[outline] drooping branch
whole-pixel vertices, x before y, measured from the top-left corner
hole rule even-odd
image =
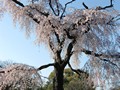
[[[85,54],[92,55],[96,57],[111,58],[120,58],[120,53],[116,54],[108,54],[110,55],[102,53],[101,54],[93,52],[94,51],[87,50],[83,48],[81,51],[85,53]]]
[[[120,58],[120,54],[119,53],[117,54],[110,54],[108,55],[103,53],[99,54],[100,53],[96,53],[93,51],[87,50],[83,48],[82,47],[81,52],[83,52],[88,55],[92,55],[96,57],[100,57],[101,59],[101,57],[106,58]]]
[[[88,55],[92,55],[96,57],[98,57],[102,56],[102,54],[94,53],[93,51],[87,50],[84,48],[82,48],[81,51]]]
[[[104,61],[110,63],[110,64],[116,66],[118,69],[119,67],[117,66],[118,65],[109,60],[105,59],[106,58],[120,58],[120,54],[114,54],[110,55],[109,53],[109,55],[102,53],[104,54],[95,53],[92,51],[84,49],[81,50],[81,51],[88,55],[91,55],[96,57],[102,61]]]
[[[69,63],[71,62],[68,62],[68,66],[69,66],[71,70],[80,76],[82,72],[83,73],[86,75],[87,75],[87,78],[89,76],[88,73],[82,70],[78,69],[77,70],[72,68],[71,64]]]
[[[120,14],[117,15],[109,20],[106,24],[111,25],[111,22],[120,20]]]
[[[96,7],[96,10],[102,10],[113,7],[113,0],[110,0],[110,5],[104,7],[98,6],[100,7]]]
[[[118,65],[109,60],[105,59],[98,58],[100,59],[100,60],[108,63],[112,65],[117,67],[118,68],[119,68]]]
[[[76,0],[71,0],[73,1],[70,1],[66,3],[62,13],[60,17],[60,19],[62,19],[64,15],[64,14],[66,11],[67,5],[70,4]]]
[[[36,70],[38,71],[44,69],[51,66],[55,66],[55,63],[49,63],[49,64],[41,66]]]

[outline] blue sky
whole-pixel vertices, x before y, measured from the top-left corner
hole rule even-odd
[[[33,35],[32,37],[27,39],[25,36],[24,30],[20,30],[18,27],[14,27],[13,22],[12,24],[12,20],[10,16],[10,14],[9,16],[8,14],[4,16],[0,22],[0,60],[7,61],[5,60],[10,60],[14,62],[21,63],[23,63],[28,64],[33,66],[38,67],[45,64],[52,62],[53,62],[52,57],[51,59],[50,54],[46,48],[47,47],[41,46],[43,45],[39,46],[36,46],[34,43],[35,38]],[[86,2],[86,4],[90,6],[91,7],[95,6],[93,5],[98,5],[98,4],[102,5],[106,4],[107,2],[108,1],[109,3],[109,0],[102,0],[98,0],[97,2],[94,0],[80,0]],[[42,70],[42,74],[45,76],[48,76],[49,72],[53,69],[51,68],[47,68],[49,69]],[[77,0],[77,2],[73,4],[76,5],[78,7],[83,7],[79,1],[79,0]],[[120,8],[120,5],[119,7],[116,3],[116,7],[117,9]],[[81,65],[82,67],[85,60],[82,63],[81,61]],[[117,0],[115,1],[120,3],[120,1],[118,0]],[[103,3],[104,1],[104,4]]]
[[[28,64],[33,66],[38,67],[44,64],[47,64],[48,62],[52,62],[52,58],[51,60],[49,53],[45,47],[41,45],[42,46],[36,46],[34,42],[35,39],[32,35],[30,38],[26,38],[25,35],[24,31],[22,31],[17,27],[15,27],[13,26],[11,17],[9,15],[5,15],[2,19],[2,21],[0,21],[0,60],[6,61],[6,60],[10,61],[8,60],[15,62]]]

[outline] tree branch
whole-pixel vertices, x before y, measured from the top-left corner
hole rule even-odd
[[[85,54],[92,55],[96,57],[111,58],[120,58],[120,54],[119,53],[117,54],[113,54],[109,55],[102,53],[101,54],[93,52],[94,51],[87,50],[83,48],[82,47],[81,52],[84,52]]]
[[[70,4],[76,0],[71,0],[73,1],[70,1],[66,3],[62,13],[60,17],[60,19],[62,19],[64,15],[64,14],[66,11],[67,5]]]
[[[37,70],[38,71],[51,66],[55,66],[55,63],[49,63],[51,64],[44,65],[39,67]]]
[[[107,62],[114,66],[116,66],[118,69],[119,67],[117,66],[118,65],[109,60],[105,59],[98,58],[102,61]]]
[[[86,53],[84,54],[92,55],[99,58],[102,62],[103,61],[110,63],[112,65],[117,66],[115,67],[119,68],[116,64],[109,60],[105,59],[106,58],[120,58],[120,54],[116,54],[110,55],[102,54],[94,53],[93,51],[82,49],[82,52]]]
[[[26,16],[27,14],[30,18],[34,19],[32,20],[39,24],[41,22],[36,18],[34,18],[34,15],[30,12],[27,11]],[[22,7],[25,7],[25,5],[19,1],[17,0],[12,0],[13,2]],[[36,8],[32,8],[32,9],[36,9],[36,12],[37,10],[40,14],[45,16],[48,17],[49,13],[42,12],[37,9]]]
[[[58,34],[54,31],[55,35],[57,39],[58,44],[60,44],[60,39]]]
[[[55,0],[56,5],[58,14],[56,15],[59,16],[60,12],[58,2],[58,0]]]
[[[56,49],[53,42],[52,43],[50,36],[49,38],[49,44],[50,48],[53,52],[54,54],[54,60],[57,62],[61,63],[62,59],[61,61],[61,57],[62,45],[61,48]],[[59,46],[60,44],[60,40],[58,35],[54,30],[54,33],[56,36],[58,43]]]
[[[70,59],[73,54],[72,50],[74,45],[76,41],[74,40],[70,43],[69,44],[67,49],[67,53],[66,53],[64,61],[63,66],[66,66]]]
[[[87,78],[89,76],[88,73],[83,71],[84,70],[76,69],[78,70],[73,69],[70,63],[71,62],[68,62],[68,66],[69,66],[71,70],[80,76],[82,72],[83,73],[87,75]]]
[[[5,71],[0,71],[0,73],[5,73]]]
[[[19,5],[19,6],[24,7],[24,4],[17,0],[11,0],[14,2]]]
[[[60,40],[60,38],[58,34],[57,34],[55,30],[53,30],[53,32],[56,37],[58,45],[59,46],[57,50],[55,50],[54,45],[50,39],[49,37],[49,44],[51,49],[54,53],[55,55],[57,53],[58,54],[62,53],[61,52],[62,50],[62,44],[63,44]],[[53,29],[58,27],[55,27],[57,26],[52,25],[51,21],[49,19],[49,23]],[[59,57],[60,59],[60,55],[59,55]]]
[[[52,4],[51,0],[49,0],[49,5],[55,15],[58,16],[58,14],[56,14],[56,13],[52,5]],[[54,1],[58,2],[56,0]]]
[[[49,39],[49,45],[51,50],[53,51],[54,55],[54,60],[57,62],[61,62],[61,52],[62,48],[57,50],[54,45],[50,38]]]
[[[54,55],[56,51],[55,50],[54,45],[51,40],[49,36],[49,43],[50,49],[53,51]]]
[[[118,14],[118,15],[110,19],[106,24],[109,24],[109,26],[111,22],[114,22],[114,19],[116,21],[120,20],[120,14]]]
[[[71,36],[68,30],[64,29],[64,31],[65,31],[68,38],[70,39],[74,39],[75,37],[76,36]]]
[[[83,2],[84,3],[82,3],[85,8],[88,9],[89,9],[87,5]]]
[[[96,10],[102,10],[113,7],[113,0],[110,0],[110,5],[104,7],[98,6],[100,7],[96,7]]]
[[[49,13],[47,12],[41,12],[39,9],[35,8],[34,8],[30,6],[31,9],[34,9],[42,15],[48,17],[49,15]]]
[[[34,18],[33,14],[30,13],[30,12],[27,12],[26,16],[27,14],[30,18],[34,19],[32,20],[39,24],[41,22],[36,18]]]

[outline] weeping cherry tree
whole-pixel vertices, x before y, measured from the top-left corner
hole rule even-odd
[[[120,26],[119,20],[120,16],[119,11],[118,11],[114,9],[113,0],[108,0],[108,5],[104,6],[99,6],[92,8],[88,6],[84,1],[80,4],[84,7],[82,8],[74,9],[76,8],[70,9],[73,11],[68,11],[69,5],[73,4],[77,0],[69,0],[65,1],[61,0],[1,0],[0,15],[3,15],[3,13],[8,12],[12,15],[13,21],[16,24],[21,26],[21,28],[25,29],[26,33],[28,36],[32,33],[35,33],[36,37],[36,42],[39,44],[43,44],[48,47],[50,51],[54,61],[53,63],[49,63],[46,65],[41,66],[37,69],[38,71],[46,68],[52,66],[54,67],[55,74],[54,83],[55,81],[55,86],[54,90],[64,90],[63,86],[64,70],[67,65],[69,66],[71,70],[79,75],[81,74],[79,73],[85,73],[83,70],[74,68],[72,63],[71,62],[71,61],[76,62],[77,65],[81,59],[79,56],[83,54],[86,54],[89,58],[89,59],[93,61],[91,65],[94,65],[102,66],[102,63],[99,63],[99,61],[101,61],[105,63],[108,63],[104,66],[107,70],[107,66],[111,65],[116,68],[120,70],[117,61],[119,61],[120,57],[120,43],[119,24]],[[119,74],[117,70],[116,76],[120,78],[120,72]],[[96,62],[98,61],[98,64],[94,64],[94,60]],[[109,73],[105,72],[104,74],[108,75],[109,77]],[[65,2],[65,4],[62,3]]]
[[[3,62],[1,66],[2,66],[0,69],[0,90],[29,90],[27,89],[32,90],[36,90],[40,89],[41,85],[42,85],[42,81],[40,75],[36,70],[34,67],[28,65],[15,63]]]

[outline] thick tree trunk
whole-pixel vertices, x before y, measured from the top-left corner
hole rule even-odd
[[[64,90],[63,86],[63,82],[64,74],[63,76],[64,70],[63,66],[62,68],[58,63],[57,66],[53,69],[55,69],[55,88],[54,86],[53,90]]]

